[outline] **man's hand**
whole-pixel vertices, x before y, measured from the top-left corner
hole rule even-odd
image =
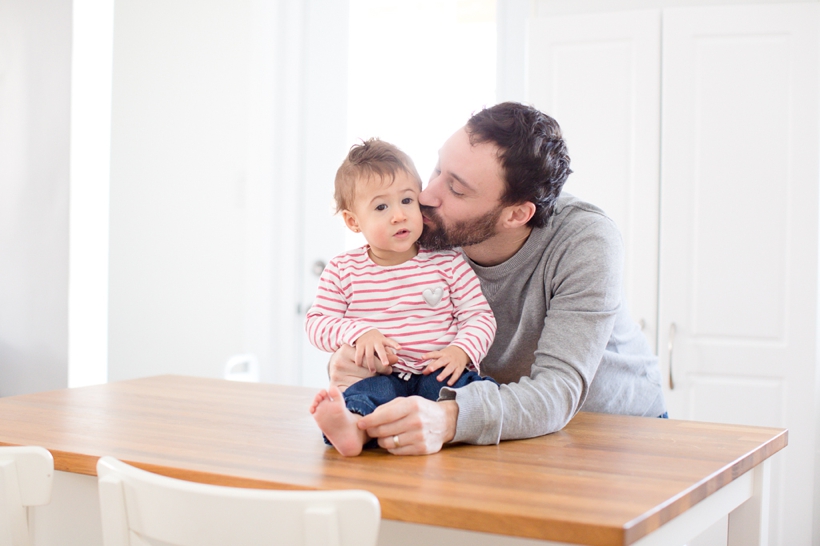
[[[443,368],[442,372],[436,378],[439,382],[443,382],[449,375],[450,378],[447,384],[451,386],[458,380],[469,363],[470,359],[463,349],[454,345],[450,345],[439,351],[435,351],[424,354],[422,358],[425,360],[433,360],[423,371],[423,375],[428,375],[433,372]]]
[[[365,430],[370,438],[378,438],[379,445],[395,455],[416,455],[431,454],[440,451],[444,443],[451,441],[455,436],[458,413],[458,404],[453,400],[434,402],[418,396],[412,396],[405,398],[397,398],[379,407],[372,413],[359,420],[358,424],[359,428]]]
[[[355,360],[356,349],[349,345],[344,345],[332,355],[328,367],[328,374],[331,386],[335,386],[343,391],[349,386],[362,379],[375,375],[366,368],[360,367],[356,365]],[[376,366],[376,373],[388,374],[392,373],[392,366],[384,367],[377,359]],[[388,360],[391,364],[397,361],[396,355],[388,352]]]
[[[394,352],[401,349],[400,345],[396,341],[386,337],[376,329],[371,329],[361,335],[354,341],[356,350],[355,359],[355,363],[359,366],[364,366],[371,372],[377,372],[376,363],[379,360],[384,368],[389,367],[388,354],[387,347],[391,348]]]

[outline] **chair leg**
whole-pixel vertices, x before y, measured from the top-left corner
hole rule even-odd
[[[29,537],[27,513],[21,499],[16,464],[13,460],[0,461],[0,546],[30,546]]]

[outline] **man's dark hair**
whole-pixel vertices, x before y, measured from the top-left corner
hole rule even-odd
[[[567,178],[571,173],[569,156],[558,123],[551,117],[530,106],[513,102],[505,102],[482,110],[471,117],[465,126],[472,145],[488,142],[499,146],[498,154],[504,174],[506,188],[501,198],[503,205],[512,205],[530,201],[536,205],[536,211],[528,225],[532,227],[544,227],[553,211],[555,202]]]

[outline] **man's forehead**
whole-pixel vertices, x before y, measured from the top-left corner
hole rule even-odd
[[[461,155],[472,160],[479,159],[495,163],[501,165],[499,154],[499,148],[497,144],[491,141],[477,142],[473,142],[468,132],[466,127],[462,127],[447,139],[439,150],[439,158],[443,155]]]
[[[439,150],[440,168],[454,178],[471,187],[491,178],[496,182],[503,182],[503,177],[497,144],[490,142],[481,142],[472,144],[465,126],[449,138]]]

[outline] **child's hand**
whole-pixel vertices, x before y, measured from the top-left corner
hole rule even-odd
[[[425,359],[434,359],[425,369],[423,373],[427,375],[443,367],[443,371],[437,376],[437,380],[441,382],[449,376],[450,378],[447,384],[452,386],[460,377],[470,361],[468,355],[460,348],[454,345],[450,345],[440,351],[435,351],[427,353],[422,357]]]
[[[376,366],[375,357],[377,357],[385,367],[390,366],[386,349],[387,346],[396,351],[400,350],[400,345],[394,340],[387,338],[376,329],[371,329],[360,336],[354,341],[356,350],[355,359],[356,366],[364,366],[371,372],[376,372]]]

